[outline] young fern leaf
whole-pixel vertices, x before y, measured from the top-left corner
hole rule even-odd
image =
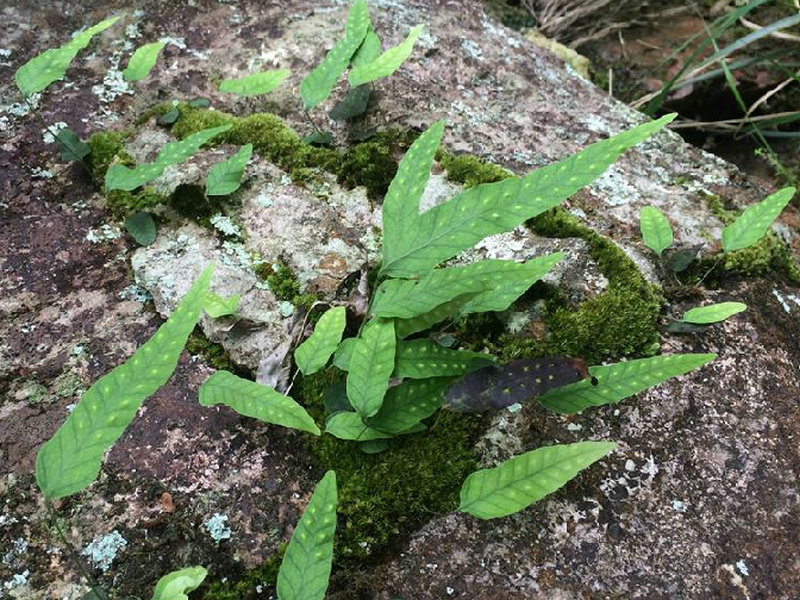
[[[669,222],[665,216],[656,208],[652,206],[644,206],[640,212],[640,228],[643,238],[644,243],[660,257],[664,250],[671,246],[673,242],[673,232]]]
[[[211,169],[206,180],[206,195],[210,196],[223,195],[227,195],[234,192],[240,187],[245,168],[252,158],[253,144],[245,144],[231,157],[214,165]]]
[[[332,566],[334,538],[337,518],[336,512],[338,500],[335,471],[328,471],[317,485],[306,509],[292,535],[277,576],[277,595],[279,600],[323,600],[327,589]]]
[[[786,187],[770,195],[760,202],[749,206],[745,210],[734,222],[724,228],[722,235],[723,249],[728,252],[745,248],[754,244],[762,238],[781,212],[791,200],[795,193],[796,189],[792,187]]]
[[[404,238],[408,235],[407,227],[413,227],[415,222],[419,217],[419,203],[428,180],[433,161],[444,131],[444,121],[438,121],[432,125],[414,141],[399,164],[397,172],[390,185],[382,205],[383,241],[383,263],[387,262],[402,247]]]
[[[16,71],[14,77],[18,88],[24,97],[42,91],[55,81],[63,78],[69,65],[78,53],[87,46],[95,34],[99,33],[112,26],[120,17],[113,17],[97,24],[76,35],[71,41],[61,47],[47,50],[26,63]]]
[[[393,320],[372,319],[364,327],[360,336],[353,345],[346,382],[347,396],[352,406],[362,418],[373,416],[380,408],[394,367],[396,340]]]
[[[368,107],[371,94],[371,89],[367,86],[350,87],[344,99],[336,103],[328,115],[335,121],[347,121],[365,113]],[[361,45],[351,59],[351,65],[356,66],[370,62],[379,56],[381,52],[381,42],[371,25]]]
[[[357,342],[357,338],[348,338],[341,341],[334,354],[333,365],[342,370],[343,371],[349,371],[352,354],[355,346]]]
[[[199,403],[203,406],[212,406],[218,404],[224,404],[235,410],[239,414],[273,424],[305,431],[317,435],[322,434],[313,419],[306,410],[291,398],[279,393],[268,386],[259,384],[239,377],[227,371],[217,371],[204,382],[199,391]]]
[[[249,96],[266,94],[273,91],[287,78],[290,73],[289,69],[276,69],[255,73],[236,79],[225,79],[220,83],[219,91],[225,93],[235,93],[244,96]]]
[[[228,298],[224,298],[212,292],[208,292],[203,303],[203,310],[211,317],[216,319],[224,316],[233,315],[238,308],[241,298],[241,294],[234,294]]]
[[[423,213],[413,220],[400,222],[400,233],[387,231],[392,225],[385,222],[384,227],[386,237],[395,236],[395,243],[384,247],[384,258],[381,270],[382,276],[409,277],[424,275],[441,262],[450,258],[488,236],[509,230],[529,219],[557,205],[599,176],[626,150],[651,136],[673,120],[675,115],[671,114],[591,145],[580,152],[560,162],[549,165],[520,178],[510,178],[499,182],[475,186],[458,194],[450,200]]]
[[[487,354],[469,351],[451,350],[443,347],[437,343],[426,339],[409,341],[401,341],[397,343],[395,368],[392,376],[399,378],[424,379],[434,377],[457,376],[463,375],[471,367],[476,364],[493,362],[493,357]]]
[[[539,397],[538,401],[549,410],[560,413],[575,413],[587,407],[616,403],[673,377],[682,375],[715,359],[716,354],[674,354],[634,360],[603,366],[589,366],[589,372],[596,382],[595,386],[588,379],[550,391]]]
[[[482,519],[491,519],[506,516],[519,511],[560,488],[585,468],[605,456],[617,446],[612,442],[580,442],[578,443],[543,447],[512,458],[494,468],[481,470],[473,473],[465,480],[460,493],[461,502],[458,510]]]
[[[147,246],[151,244],[155,241],[157,233],[155,223],[151,214],[146,212],[138,212],[127,217],[124,223],[125,229],[129,232],[136,242],[143,246]]]
[[[143,401],[157,391],[169,378],[175,369],[186,341],[197,323],[214,268],[210,265],[199,277],[167,320],[150,339],[135,352],[132,357],[95,382],[83,396],[54,436],[43,445],[36,457],[36,481],[46,499],[54,499],[64,497],[82,490],[96,478],[104,453],[122,434],[136,414]]]
[[[340,412],[331,416],[326,423],[325,432],[340,439],[356,441],[369,441],[379,439],[388,439],[393,437],[393,434],[384,432],[370,427],[364,423],[361,417],[356,412]]]
[[[152,600],[188,600],[188,594],[198,588],[207,576],[207,570],[201,566],[195,566],[182,569],[172,572],[160,578],[155,588]]]
[[[188,136],[182,140],[167,143],[159,152],[154,162],[141,164],[132,169],[120,164],[112,164],[106,173],[105,182],[106,191],[117,190],[130,191],[160,176],[167,167],[183,162],[197,152],[201,146],[217,135],[231,129],[231,124],[218,127],[202,130]]]
[[[351,64],[356,67],[372,62],[381,54],[382,46],[380,39],[370,21],[370,25],[362,42],[358,49],[352,57]]]
[[[149,75],[155,64],[160,53],[167,43],[163,41],[159,41],[139,46],[131,57],[126,68],[123,72],[124,79],[131,82],[135,82],[143,79]]]
[[[682,320],[684,322],[695,324],[709,324],[723,321],[730,317],[743,311],[747,308],[746,304],[737,302],[724,302],[695,308],[684,313]]]
[[[80,162],[90,154],[91,150],[88,144],[82,141],[74,131],[67,127],[58,131],[54,136],[61,148],[61,159],[66,160]]]
[[[418,25],[412,29],[404,41],[398,45],[389,49],[371,62],[355,65],[349,75],[348,80],[351,86],[358,86],[393,74],[411,54],[412,50],[423,29],[424,25]]]
[[[405,433],[417,425],[424,419],[432,415],[440,408],[444,391],[452,384],[454,378],[446,377],[410,380],[389,389],[384,400],[382,407],[375,416],[368,419],[367,423],[369,427],[389,434],[398,435]]]
[[[344,38],[337,43],[327,54],[323,60],[302,82],[300,88],[300,94],[306,110],[310,110],[324,101],[330,94],[334,86],[350,62],[351,58],[361,45],[371,24],[365,0],[356,0],[349,12]]]
[[[335,307],[326,311],[319,319],[311,336],[295,349],[295,360],[300,371],[306,376],[310,375],[318,371],[326,365],[328,361],[339,345],[346,325],[346,309],[342,307]]]

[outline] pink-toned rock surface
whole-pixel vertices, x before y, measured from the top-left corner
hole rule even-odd
[[[77,600],[87,589],[51,534],[31,472],[35,454],[91,382],[124,359],[155,330],[161,319],[129,271],[134,245],[123,236],[94,187],[77,168],[62,163],[44,135],[44,125],[65,122],[83,136],[102,129],[132,127],[137,115],[159,101],[207,96],[217,108],[243,114],[255,109],[275,111],[303,134],[311,130],[301,113],[298,83],[341,33],[347,8],[341,1],[48,2],[11,1],[0,7],[0,392],[0,499],[0,594],[10,598]],[[370,571],[370,597],[503,599],[530,598],[793,598],[800,583],[798,469],[800,334],[798,288],[770,279],[733,281],[707,293],[709,299],[747,301],[748,312],[699,336],[663,338],[665,352],[718,352],[721,358],[708,368],[623,403],[566,419],[526,407],[507,446],[522,449],[582,439],[617,439],[620,449],[563,490],[517,516],[485,524],[459,515],[437,515],[410,539],[398,541]],[[124,540],[106,572],[95,570],[103,583],[125,594],[148,597],[159,574],[188,563],[209,564],[215,576],[235,577],[266,559],[288,536],[320,471],[299,435],[198,406],[195,391],[211,368],[185,355],[171,383],[155,395],[107,458],[98,484],[57,507],[69,522],[68,537],[80,550],[117,532]],[[444,144],[452,151],[473,153],[521,173],[559,158],[643,119],[573,73],[556,57],[486,18],[478,1],[371,0],[371,15],[386,44],[397,43],[416,22],[428,25],[417,50],[393,78],[377,83],[377,103],[359,126],[424,127],[440,117],[449,120]],[[665,132],[630,152],[601,179],[566,204],[586,224],[617,241],[654,281],[657,273],[637,231],[639,207],[653,203],[671,216],[679,243],[704,243],[710,253],[723,225],[702,199],[711,192],[737,208],[762,197],[766,189],[725,163]],[[27,116],[13,85],[12,72],[35,53],[66,42],[71,32],[125,9],[125,19],[77,58],[66,82],[53,85]],[[236,100],[215,91],[211,81],[277,66],[293,70],[286,84],[266,99]],[[127,90],[117,75],[132,47],[163,36],[173,36],[152,76]],[[341,191],[364,221],[372,214],[362,190]],[[788,212],[778,231],[797,250],[797,212]],[[326,122],[325,113],[342,94],[343,88],[313,114],[344,141],[347,127]],[[698,301],[696,294],[665,307],[665,323]],[[215,516],[221,532],[230,527],[230,538],[215,541],[204,524]],[[187,226],[179,222],[164,226],[156,248]],[[152,296],[168,298],[170,290],[152,283]],[[247,205],[252,222],[265,216]],[[211,240],[208,252],[219,252],[220,240]],[[139,270],[155,269],[162,254]],[[269,252],[268,240],[257,240],[261,252]],[[336,597],[348,597],[346,585],[340,584]],[[162,498],[169,492],[174,510]]]

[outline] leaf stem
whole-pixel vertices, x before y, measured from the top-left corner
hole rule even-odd
[[[303,111],[307,119],[313,127],[317,134],[321,136],[324,134],[322,132],[314,121],[307,109],[304,107]]]

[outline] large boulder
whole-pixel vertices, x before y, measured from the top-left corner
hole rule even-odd
[[[77,599],[88,589],[65,550],[56,545],[48,515],[31,476],[35,454],[87,387],[146,340],[207,260],[218,262],[217,293],[243,293],[241,321],[202,322],[208,337],[226,346],[235,362],[254,370],[297,332],[291,311],[256,277],[251,260],[288,262],[305,288],[329,297],[377,251],[379,209],[362,188],[350,190],[320,173],[325,189],[298,186],[262,156],[256,159],[227,223],[242,228],[235,236],[180,219],[165,221],[154,245],[135,251],[86,176],[59,161],[43,126],[64,122],[83,135],[99,129],[136,129],[138,115],[159,101],[207,96],[216,108],[240,114],[267,106],[302,134],[310,132],[297,91],[301,80],[343,31],[348,2],[328,0],[155,3],[68,1],[45,5],[21,0],[0,9],[1,124],[0,299],[0,497],[0,593],[11,598]],[[569,486],[518,515],[486,524],[458,514],[436,514],[414,534],[395,537],[382,565],[362,577],[371,596],[413,598],[791,598],[800,583],[796,558],[800,502],[797,491],[798,384],[800,292],[777,272],[758,278],[716,279],[716,289],[680,289],[668,295],[664,323],[702,299],[747,301],[749,312],[696,336],[661,335],[664,352],[718,352],[716,364],[622,403],[564,419],[532,407],[498,417],[477,450],[484,464],[540,445],[584,439],[617,439],[621,447]],[[172,382],[150,399],[107,458],[98,484],[55,507],[69,523],[66,534],[106,586],[147,598],[159,574],[186,564],[207,564],[215,577],[234,578],[267,560],[289,535],[321,470],[303,436],[197,405],[196,389],[211,369],[202,359],[184,357]],[[397,43],[415,23],[427,24],[417,50],[395,76],[377,83],[373,107],[354,129],[391,124],[407,131],[447,118],[444,146],[453,153],[470,153],[521,174],[645,120],[605,94],[548,51],[490,20],[478,1],[371,0],[371,16],[386,45]],[[670,215],[679,244],[700,245],[705,256],[718,250],[724,208],[737,209],[763,197],[767,187],[666,130],[628,153],[601,178],[565,203],[570,214],[623,249],[648,280],[675,288],[638,236],[638,209],[651,203]],[[573,266],[553,281],[577,306],[605,291],[609,282],[580,239],[548,239],[523,228],[483,243],[466,257],[525,257],[562,248]],[[66,42],[71,32],[125,7],[123,25],[103,34],[95,50],[81,53],[66,83],[57,83],[28,109],[13,90],[13,70],[39,51]],[[236,100],[216,91],[211,81],[274,66],[292,69],[288,82],[264,100]],[[162,36],[173,36],[152,77],[138,84],[125,84],[118,75],[129,49]],[[325,115],[344,90],[340,89],[312,115],[343,145],[351,126],[329,122]],[[787,214],[777,231],[795,252],[799,246],[796,211]],[[455,189],[437,170],[425,202],[436,202]],[[184,183],[203,174],[203,157],[172,174]],[[152,152],[144,135],[133,154]],[[340,579],[335,594],[348,597],[346,581]]]

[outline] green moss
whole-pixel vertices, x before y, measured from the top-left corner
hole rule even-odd
[[[370,140],[357,144],[345,153],[336,169],[340,183],[351,188],[360,185],[367,187],[368,198],[375,200],[380,199],[385,195],[392,180],[396,174],[398,166],[398,157],[410,146],[415,136],[396,128],[391,128],[375,134]]]
[[[196,596],[202,600],[253,600],[269,597],[269,590],[275,588],[278,573],[286,548],[286,544],[283,544],[260,566],[247,572],[242,578],[233,582],[217,580],[206,584],[191,597]]]
[[[129,192],[121,190],[115,190],[111,191],[106,194],[106,202],[113,215],[117,218],[122,219],[133,213],[149,209],[161,204],[168,204],[170,199],[159,194],[151,187],[147,187],[135,192]]]
[[[348,559],[378,555],[401,536],[410,532],[434,515],[450,512],[457,507],[460,487],[466,477],[476,466],[472,448],[484,427],[482,418],[441,411],[432,417],[429,431],[390,440],[390,448],[379,454],[366,454],[360,450],[357,443],[344,441],[327,434],[313,440],[313,450],[322,470],[335,469],[339,486],[339,525],[336,538],[336,564],[348,563]],[[303,402],[319,422],[324,418],[323,391],[338,378],[337,369],[331,368],[326,371],[302,380],[300,387]]]
[[[491,163],[486,162],[472,155],[467,154],[455,155],[445,150],[440,150],[437,154],[437,160],[446,171],[448,180],[454,181],[469,187],[480,184],[500,181],[514,175],[507,170]]]
[[[718,265],[715,258],[697,262],[684,276],[691,278],[702,277],[710,268],[721,269],[724,273],[751,276],[763,276],[773,272],[781,273],[794,282],[800,282],[800,266],[792,251],[777,235],[774,231],[769,230],[765,236],[753,246],[732,252],[722,254],[721,261]],[[704,200],[711,211],[716,216],[726,225],[734,221],[740,212],[727,209],[723,199],[717,195],[704,195]],[[712,284],[715,277],[721,274],[712,272],[710,276]]]
[[[459,325],[461,333],[474,329],[495,334],[484,342],[503,359],[542,356],[552,354],[567,354],[581,357],[592,363],[634,355],[650,355],[658,349],[658,335],[657,324],[662,301],[658,288],[645,280],[632,260],[611,240],[593,231],[559,206],[529,221],[528,226],[539,235],[554,238],[577,237],[587,241],[592,257],[609,282],[608,288],[597,296],[580,304],[577,308],[569,306],[566,300],[544,286],[538,286],[535,292],[547,302],[543,317],[548,334],[545,340],[504,334],[498,321],[478,322],[474,316]],[[468,186],[498,181],[513,175],[509,171],[470,155],[453,156],[440,151],[439,159],[447,171],[448,178]]]
[[[300,285],[296,275],[286,264],[279,263],[266,278],[270,290],[278,300],[292,302],[300,291]]]
[[[135,164],[133,159],[124,149],[124,141],[129,137],[130,133],[121,131],[95,132],[87,141],[90,150],[89,159],[94,180],[100,182],[104,180],[107,169],[114,161],[129,166]]]
[[[232,361],[229,354],[221,344],[211,342],[205,335],[199,327],[196,327],[188,339],[186,346],[187,351],[191,354],[202,356],[206,363],[210,366],[218,370],[226,370],[242,376],[248,376],[247,371]]]

